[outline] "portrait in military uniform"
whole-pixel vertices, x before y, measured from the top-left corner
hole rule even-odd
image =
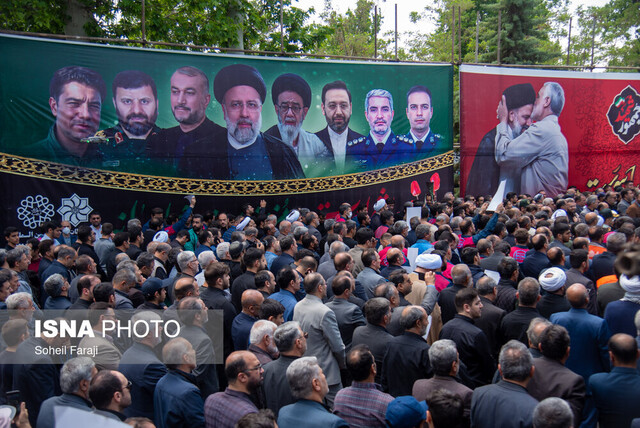
[[[169,172],[169,168],[177,169],[179,174],[188,177],[194,177],[185,165],[186,161],[183,157],[188,147],[194,144],[204,145],[211,148],[211,153],[218,142],[224,140],[225,129],[212,121],[206,116],[206,110],[211,100],[209,80],[205,73],[196,67],[184,66],[177,69],[173,74],[170,81],[170,90],[171,110],[178,126],[162,130],[157,134],[150,137],[147,145],[150,158],[158,163]]]
[[[277,117],[278,123],[267,130],[264,134],[272,136],[288,145],[295,153],[302,167],[306,177],[326,176],[333,168],[333,163],[331,152],[319,138],[314,134],[302,129],[302,125],[311,105],[312,92],[310,86],[301,76],[291,73],[286,73],[279,76],[274,80],[271,90],[272,99]]]
[[[242,64],[234,64],[223,68],[216,74],[213,85],[215,98],[221,105],[227,127],[221,136],[210,141],[200,140],[186,147],[179,171],[184,176],[202,178],[232,180],[274,180],[304,178],[304,173],[293,149],[279,139],[261,132],[263,103],[266,97],[266,86],[260,73],[253,67]]]
[[[346,154],[347,161],[353,171],[374,170],[397,165],[412,159],[415,154],[415,146],[412,140],[403,136],[396,136],[391,129],[391,124],[394,115],[392,94],[388,91],[383,89],[375,89],[368,92],[365,99],[365,115],[370,127],[370,134],[348,142]]]
[[[352,113],[352,98],[351,93],[344,82],[339,80],[327,84],[323,87],[321,95],[321,109],[327,123],[326,127],[315,134],[324,144],[330,152],[334,162],[336,174],[341,174],[345,172],[346,150],[348,142],[362,137],[362,135],[352,130],[349,126]]]
[[[519,170],[515,170],[506,166],[502,167],[496,163],[495,154],[497,127],[493,127],[488,133],[483,136],[477,151],[469,174],[465,191],[471,195],[487,195],[495,193],[501,180],[506,180],[505,192],[520,192]],[[533,86],[529,83],[511,85],[505,89],[502,95],[506,97],[508,113],[507,124],[513,138],[517,137],[532,124],[531,116],[536,96]]]
[[[89,143],[87,139],[95,134],[100,125],[102,104],[106,96],[106,86],[102,77],[95,71],[85,67],[77,66],[67,66],[56,71],[51,79],[49,87],[49,106],[55,121],[46,137],[32,146],[31,150],[44,160],[77,166],[91,166],[100,162],[100,154],[97,145]]]
[[[102,162],[104,167],[119,167],[125,171],[140,173],[148,165],[147,158],[147,143],[157,135],[161,130],[155,123],[158,116],[158,98],[156,85],[153,79],[147,74],[138,70],[125,70],[117,74],[112,83],[113,102],[118,121],[116,125],[98,132],[95,136],[106,138],[105,143],[98,146],[102,156]]]
[[[430,122],[433,115],[433,107],[430,90],[425,86],[421,85],[417,85],[410,88],[407,94],[407,103],[406,114],[410,124],[410,131],[404,137],[412,140],[415,146],[415,160],[420,160],[429,156],[436,148],[441,139],[440,135],[433,132],[430,128]]]

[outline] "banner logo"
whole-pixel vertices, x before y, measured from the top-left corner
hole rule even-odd
[[[629,85],[621,92],[615,96],[614,100],[607,113],[607,117],[613,131],[623,143],[628,144],[640,131],[640,96],[634,88]]]
[[[30,229],[35,229],[43,223],[50,220],[54,215],[54,205],[50,203],[47,197],[40,195],[28,196],[20,202],[20,207],[17,207],[18,219],[23,222],[24,226]]]
[[[68,198],[61,198],[61,206],[56,210],[62,217],[62,221],[69,221],[74,228],[83,222],[87,222],[89,214],[94,210],[89,204],[89,198],[82,198],[75,193]]]

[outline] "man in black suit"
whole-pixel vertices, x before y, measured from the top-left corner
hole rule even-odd
[[[535,308],[540,298],[540,286],[537,280],[533,278],[527,277],[518,283],[518,289],[516,295],[518,299],[518,307],[503,318],[500,328],[503,343],[513,339],[521,341],[523,344],[528,345],[528,340],[526,332],[532,319],[540,317],[540,312]]]
[[[188,297],[181,300],[178,306],[178,316],[183,324],[179,336],[184,338],[190,342],[196,353],[196,366],[192,373],[196,379],[196,383],[204,399],[210,395],[218,392],[219,388],[217,372],[216,371],[214,350],[212,342],[205,329],[205,325],[208,321],[208,308],[202,300],[196,297]]]
[[[535,371],[531,380],[527,386],[527,392],[537,400],[542,400],[548,397],[560,397],[568,402],[574,415],[574,426],[578,426],[583,418],[582,411],[585,404],[586,386],[583,378],[563,365],[569,357],[570,338],[567,330],[559,325],[550,325],[541,334],[539,347],[543,357],[534,358]]]
[[[475,325],[483,331],[487,337],[493,358],[497,360],[498,355],[501,343],[500,334],[500,324],[506,313],[506,311],[494,305],[494,302],[497,296],[496,282],[488,276],[484,276],[478,282],[476,288],[483,306],[480,317],[475,320]]]
[[[327,127],[315,134],[324,144],[331,154],[334,160],[337,173],[344,172],[346,155],[346,145],[348,141],[352,141],[363,136],[347,127],[349,123],[352,112],[352,101],[351,94],[344,82],[340,81],[335,81],[325,85],[322,90],[322,101],[321,108],[327,122]]]
[[[134,336],[134,344],[122,354],[118,369],[132,384],[130,389],[132,400],[131,405],[125,409],[124,414],[128,417],[142,417],[153,418],[153,398],[157,382],[169,371],[153,350],[163,339],[152,327],[144,337]],[[136,324],[139,320],[149,323],[161,320],[160,314],[150,311],[141,311],[133,315],[131,322]]]
[[[386,298],[380,297],[374,297],[366,302],[364,306],[364,313],[366,317],[367,325],[356,327],[351,342],[352,346],[363,344],[367,345],[372,353],[378,369],[375,379],[376,383],[380,383],[383,367],[383,358],[387,347],[387,343],[394,337],[387,331],[386,327],[389,323],[391,318],[391,304]]]

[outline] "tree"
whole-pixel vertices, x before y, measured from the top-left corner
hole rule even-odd
[[[550,51],[545,49],[545,43],[548,47],[550,28],[548,21],[550,12],[544,0],[501,0],[497,3],[491,4],[486,6],[489,12],[487,19],[481,27],[482,38],[486,44],[487,50],[481,57],[482,62],[497,62],[498,31],[498,11],[501,11],[501,36],[500,59],[502,63],[511,64],[542,64],[558,57],[559,52]]]

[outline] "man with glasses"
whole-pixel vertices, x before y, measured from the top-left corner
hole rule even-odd
[[[251,399],[251,395],[255,393],[263,382],[263,368],[255,355],[248,351],[233,352],[226,360],[225,371],[229,384],[225,391],[216,393],[208,397],[204,407],[206,425],[221,428],[234,428],[239,419],[247,414],[259,412],[257,408]]]
[[[132,384],[122,373],[112,370],[101,370],[92,380],[89,389],[89,396],[96,409],[95,413],[102,415],[108,418],[122,422],[128,417],[122,412],[132,404],[131,390]]]
[[[272,99],[279,122],[264,133],[270,135],[282,141],[293,149],[307,177],[320,176],[327,172],[326,166],[332,166],[331,151],[317,136],[302,129],[302,125],[310,107],[312,94],[310,86],[303,78],[296,74],[286,73],[276,78],[272,86]]]
[[[266,87],[263,79],[257,69],[247,65],[235,64],[223,68],[217,74],[214,80],[214,96],[221,105],[227,127],[226,131],[221,137],[199,139],[186,147],[178,168],[180,175],[197,178],[247,180],[273,180],[303,178],[304,174],[293,150],[281,141],[269,135],[260,133],[262,122],[262,109],[266,94]]]

